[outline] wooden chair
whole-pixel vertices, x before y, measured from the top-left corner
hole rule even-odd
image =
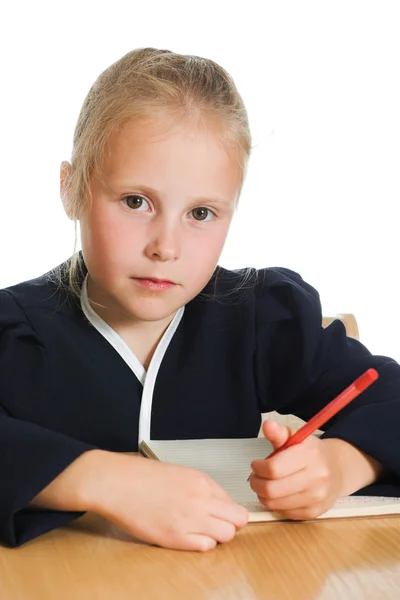
[[[352,338],[359,339],[359,332],[358,325],[356,319],[354,315],[349,313],[342,313],[337,315],[334,317],[323,317],[322,323],[323,327],[326,327],[335,320],[341,320],[345,326],[346,330],[347,336]]]
[[[359,339],[359,331],[357,322],[355,316],[349,313],[341,313],[333,317],[323,317],[322,324],[324,328],[331,324],[335,320],[340,320],[345,325],[347,336],[352,338]],[[297,429],[303,425],[305,421],[294,415],[282,415],[275,411],[262,414],[262,422],[267,418],[272,418],[277,421],[291,427],[293,429]],[[261,430],[258,436],[262,435]]]

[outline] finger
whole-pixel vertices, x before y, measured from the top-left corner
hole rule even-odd
[[[304,521],[313,520],[324,514],[330,507],[318,504],[314,505],[311,505],[291,510],[285,511],[274,511],[279,512],[280,516],[286,519],[300,521]]]
[[[271,419],[266,419],[262,426],[262,430],[264,435],[266,439],[270,441],[274,449],[275,450],[281,447],[287,440],[291,434],[291,430],[290,428],[275,421]]]
[[[295,473],[305,468],[309,465],[309,453],[306,447],[299,444],[295,447],[291,447],[286,449],[270,458],[252,461],[251,466],[252,472],[256,474],[259,477],[263,477],[267,479],[274,479],[283,478]]]
[[[225,543],[231,541],[235,537],[237,529],[232,523],[217,518],[211,517],[204,526],[201,530],[204,534],[213,539],[219,543]]]
[[[218,542],[213,538],[203,534],[191,533],[192,534],[187,534],[181,539],[180,539],[178,544],[173,546],[169,546],[170,548],[184,550],[204,552],[215,548]]]
[[[323,488],[316,488],[314,489],[309,489],[287,496],[274,499],[266,498],[262,496],[258,496],[261,503],[267,508],[272,511],[281,513],[289,511],[299,510],[303,510],[313,506],[322,505],[326,501],[327,491]]]
[[[213,518],[227,522],[233,525],[236,530],[242,529],[248,522],[249,516],[249,512],[245,507],[235,503],[229,503],[227,504],[224,502],[215,501],[211,507],[210,514]]]
[[[251,487],[256,494],[266,500],[276,500],[304,492],[311,484],[311,475],[308,469],[303,469],[284,478],[276,479],[267,479],[253,474],[250,481]]]

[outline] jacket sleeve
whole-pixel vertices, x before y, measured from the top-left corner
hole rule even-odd
[[[0,541],[15,547],[50,530],[64,525],[82,513],[35,509],[27,508],[28,503],[69,465],[84,452],[95,447],[43,427],[37,424],[20,420],[13,416],[13,409],[21,403],[35,402],[35,398],[46,393],[46,352],[38,336],[30,325],[24,313],[7,291],[0,291]]]
[[[322,325],[322,313],[318,293],[296,274],[284,269],[272,269],[269,273],[263,272],[257,300],[256,319],[257,340],[256,365],[259,393],[262,411],[276,410],[283,414],[294,414],[307,421],[366,370],[372,367],[378,371],[380,377],[370,387],[343,409],[325,425],[323,437],[333,437],[345,440],[382,463],[388,475],[382,481],[380,490],[391,495],[400,495],[400,365],[391,358],[372,355],[365,346],[358,341],[347,337],[344,325],[338,319],[324,329]]]

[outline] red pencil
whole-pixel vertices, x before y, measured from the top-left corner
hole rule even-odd
[[[378,373],[375,369],[370,368],[335,398],[331,401],[320,411],[291,436],[287,440],[281,447],[274,451],[266,458],[270,458],[277,453],[303,441],[323,425],[373,383],[378,377]]]

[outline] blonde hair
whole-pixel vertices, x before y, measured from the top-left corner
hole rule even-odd
[[[195,56],[178,54],[167,50],[145,48],[131,51],[109,67],[99,76],[88,93],[81,109],[74,134],[71,167],[67,188],[67,200],[70,218],[77,220],[83,209],[89,206],[91,201],[90,184],[93,173],[100,173],[101,162],[107,147],[107,143],[112,133],[119,130],[129,119],[148,117],[162,110],[167,110],[176,120],[196,114],[206,120],[210,118],[216,123],[225,139],[236,144],[239,151],[239,163],[244,175],[251,148],[251,138],[247,114],[243,101],[230,75],[220,66],[212,60]],[[79,296],[82,267],[79,253],[74,252],[68,267],[70,290]]]

